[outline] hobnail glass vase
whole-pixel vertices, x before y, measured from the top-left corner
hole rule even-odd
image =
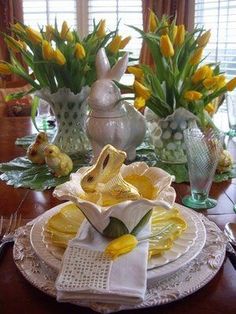
[[[161,162],[175,164],[182,164],[187,162],[187,158],[185,149],[184,138],[183,133],[185,129],[190,128],[197,127],[197,122],[198,118],[193,114],[184,108],[180,107],[174,111],[174,113],[170,115],[165,118],[161,118],[157,116],[154,112],[147,108],[145,110],[145,115],[147,122],[149,135],[151,143],[154,145],[155,151],[158,158]]]
[[[64,152],[70,155],[77,153],[81,153],[83,154],[87,152],[90,146],[89,141],[86,134],[85,127],[85,123],[87,116],[87,112],[88,108],[86,102],[90,89],[88,86],[82,88],[81,92],[75,95],[71,90],[67,88],[63,88],[59,89],[56,93],[51,94],[49,89],[45,88],[41,90],[36,93],[37,96],[45,100],[50,104],[51,108],[54,113],[56,120],[57,126],[57,130],[55,135],[52,141],[52,143],[56,145]]]

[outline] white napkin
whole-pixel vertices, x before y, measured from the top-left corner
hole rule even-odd
[[[81,301],[84,303],[93,303],[97,302],[101,303],[124,304],[136,304],[143,301],[146,289],[147,273],[148,247],[148,240],[138,244],[136,248],[128,254],[122,255],[113,261],[109,259],[103,253],[106,246],[110,241],[101,235],[86,221],[81,227],[76,238],[70,241],[64,255],[62,263],[62,267],[56,281],[55,285],[57,292],[57,300],[61,302],[70,302]],[[149,223],[139,235],[142,236],[150,233],[150,224]]]

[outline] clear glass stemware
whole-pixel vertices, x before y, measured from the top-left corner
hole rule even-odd
[[[223,137],[222,133],[216,132],[212,130],[208,130],[207,132],[203,132],[199,129],[188,129],[184,131],[184,137],[186,149],[188,164],[189,177],[191,189],[191,194],[184,197],[182,201],[184,205],[194,209],[209,208],[216,207],[217,201],[213,199],[208,197],[210,188],[212,184],[213,179],[217,165],[220,154],[223,148]]]

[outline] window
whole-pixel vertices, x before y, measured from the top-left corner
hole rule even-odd
[[[211,39],[204,52],[207,57],[206,62],[221,62],[221,70],[225,72],[229,80],[236,75],[236,39],[235,35],[236,27],[236,0],[195,0],[195,24],[201,26],[203,25],[206,30],[211,28]]]
[[[133,57],[138,58],[140,51],[142,42],[137,32],[128,27],[127,25],[131,24],[142,29],[142,0],[65,0],[23,0],[24,23],[35,28],[47,24],[54,24],[55,18],[56,16],[59,27],[65,19],[72,28],[77,28],[82,36],[86,35],[92,29],[93,21],[94,19],[97,23],[100,19],[106,19],[108,30],[115,30],[116,24],[120,19],[119,30],[119,34],[123,37],[130,35],[132,39],[126,48],[133,53]]]

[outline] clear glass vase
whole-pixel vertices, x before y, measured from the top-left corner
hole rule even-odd
[[[185,129],[189,128],[197,127],[197,117],[193,114],[184,108],[180,107],[174,111],[174,113],[170,115],[165,118],[160,118],[153,112],[150,109],[146,108],[145,115],[147,122],[149,135],[151,143],[154,145],[155,151],[158,158],[161,162],[175,164],[182,164],[187,162],[187,158],[186,153],[183,133]]]
[[[85,123],[87,116],[87,112],[88,108],[87,105],[86,100],[88,96],[90,88],[87,86],[82,88],[81,93],[75,94],[67,88],[63,88],[59,89],[56,93],[51,94],[48,88],[38,91],[36,95],[50,103],[51,108],[54,113],[56,120],[57,126],[57,130],[55,135],[52,141],[52,143],[56,145],[64,152],[70,155],[77,153],[86,153],[90,147],[90,144],[85,131]]]

